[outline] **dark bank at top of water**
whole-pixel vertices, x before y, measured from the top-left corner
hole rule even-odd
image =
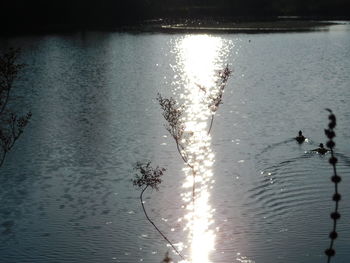
[[[2,30],[2,36],[8,36],[55,34],[72,34],[80,32],[87,32],[92,31],[116,33],[131,33],[135,34],[150,33],[166,33],[170,34],[187,33],[203,34],[248,33],[252,34],[257,33],[305,32],[314,31],[327,31],[330,26],[347,24],[349,20],[333,19],[326,19],[307,17],[273,17],[264,19],[240,18],[236,18],[206,19],[202,18],[194,19],[182,19],[178,18],[154,19],[138,21],[131,23],[126,22],[119,25],[91,25],[69,24],[57,24],[53,25],[49,24],[31,25],[30,24],[7,28],[7,30]]]

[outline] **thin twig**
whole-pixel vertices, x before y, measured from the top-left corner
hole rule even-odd
[[[0,111],[0,115],[2,114],[5,109],[8,102],[10,91],[10,87],[7,87],[7,94],[5,96],[5,100],[2,106]]]
[[[214,114],[212,114],[211,119],[210,126],[208,132],[208,136],[210,134],[212,127],[214,119]]]
[[[0,163],[0,167],[3,165],[7,152],[5,149],[2,155]]]
[[[162,232],[155,224],[150,218],[147,213],[145,208],[143,198],[143,194],[148,187],[148,185],[141,191],[140,198],[140,199],[143,211],[147,219],[153,226],[157,231],[168,243],[183,260],[184,260],[184,257],[182,255],[176,248],[172,243]]]

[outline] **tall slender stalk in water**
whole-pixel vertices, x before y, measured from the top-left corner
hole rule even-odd
[[[210,125],[208,131],[208,136],[210,134],[214,120],[214,116],[216,115],[212,114],[211,117]]]
[[[184,107],[178,104],[172,97],[168,98],[163,97],[158,93],[157,99],[163,111],[162,115],[167,122],[165,125],[166,130],[168,131],[175,141],[177,149],[181,157],[186,164],[191,168],[193,167],[189,162],[188,157],[186,153],[185,148],[182,141],[185,139],[185,135],[184,131],[185,127],[182,118],[184,110]]]
[[[190,163],[184,144],[187,141],[189,134],[185,134],[185,126],[183,122],[182,118],[184,111],[184,107],[176,102],[176,100],[171,97],[169,98],[164,98],[158,93],[157,99],[163,111],[162,115],[168,123],[165,126],[166,130],[168,131],[175,141],[177,149],[181,157],[184,162],[192,171],[193,179],[192,196],[193,206],[194,204],[196,188],[195,184],[196,178],[196,173],[193,164]],[[205,101],[208,102],[208,107],[212,113],[211,117],[210,126],[208,132],[209,135],[213,126],[214,118],[215,114],[219,106],[222,102],[223,94],[229,78],[232,72],[227,65],[224,69],[219,71],[219,77],[216,83],[217,87],[214,95],[209,94]],[[196,84],[204,93],[208,93],[207,92],[206,88],[196,83]]]
[[[178,104],[172,97],[168,98],[163,97],[158,93],[157,99],[163,111],[162,115],[168,123],[165,126],[166,130],[168,131],[175,141],[177,149],[181,157],[184,162],[192,171],[193,178],[192,197],[193,204],[194,204],[195,194],[195,179],[196,173],[194,170],[194,166],[189,161],[183,141],[187,142],[186,141],[188,134],[185,135],[185,126],[182,119],[183,114],[184,110],[184,107]]]
[[[335,188],[334,187],[335,192],[333,196],[333,200],[335,203],[335,210],[330,215],[333,221],[333,226],[332,230],[329,235],[330,240],[331,239],[329,248],[325,249],[325,253],[327,257],[327,263],[330,263],[331,259],[335,254],[334,243],[335,239],[339,236],[337,232],[336,233],[337,221],[340,217],[340,213],[338,212],[339,204],[340,199],[341,201],[341,196],[338,190],[338,185],[341,181],[341,177],[337,173],[336,164],[338,160],[337,159],[334,153],[335,143],[333,139],[336,135],[334,129],[336,125],[336,117],[330,109],[325,109],[330,113],[328,117],[329,120],[328,129],[325,129],[325,133],[329,140],[327,143],[327,147],[330,149],[331,155],[328,162],[332,165],[333,169],[333,175],[331,179],[334,184]]]
[[[147,219],[153,226],[157,231],[183,260],[184,258],[180,252],[176,248],[170,240],[166,237],[149,216],[147,212],[144,204],[143,195],[146,190],[150,187],[150,188],[158,190],[158,185],[162,182],[161,177],[165,171],[165,168],[161,168],[157,166],[156,168],[151,167],[151,162],[143,163],[138,162],[134,169],[138,170],[139,174],[136,174],[136,178],[133,180],[133,184],[138,187],[142,189],[140,196],[140,200],[142,207],[144,213]]]
[[[214,119],[215,114],[221,104],[223,104],[222,99],[223,101],[223,94],[229,78],[231,76],[232,72],[229,68],[227,64],[224,69],[219,71],[219,77],[217,81],[216,82],[216,90],[214,91],[214,95],[210,94],[209,93],[207,99],[209,100],[208,107],[210,110],[212,114],[211,115],[210,126],[209,124],[208,134],[210,134],[213,125]],[[208,93],[207,88],[204,87],[196,83],[196,84],[199,88],[201,90],[205,93]]]

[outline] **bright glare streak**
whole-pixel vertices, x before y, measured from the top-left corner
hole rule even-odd
[[[185,229],[189,232],[190,256],[187,262],[198,263],[210,263],[210,253],[214,250],[215,238],[215,231],[211,229],[213,222],[213,210],[210,205],[210,190],[214,182],[212,168],[215,156],[212,152],[211,145],[211,138],[208,132],[209,124],[212,114],[208,106],[208,98],[210,94],[215,94],[215,82],[218,76],[217,70],[224,68],[220,59],[223,48],[223,42],[221,38],[204,35],[193,35],[182,38],[177,44],[179,57],[179,61],[182,66],[182,81],[185,82],[185,88],[181,97],[184,101],[186,107],[185,132],[190,135],[185,142],[185,149],[190,166],[186,166],[184,170],[186,177],[183,186],[186,192],[182,196],[187,208],[187,214],[183,217],[187,221]]]
[[[207,35],[194,35],[186,37],[181,41],[179,49],[183,65],[183,69],[189,81],[195,83],[189,83],[192,84],[196,83],[202,85],[207,88],[211,87],[213,85],[216,78],[215,71],[218,69],[219,55],[220,50],[223,44],[221,39],[216,37],[212,37]],[[194,87],[189,87],[189,91],[191,91],[196,94],[199,90]],[[201,96],[196,96],[192,98],[195,102],[199,102]]]

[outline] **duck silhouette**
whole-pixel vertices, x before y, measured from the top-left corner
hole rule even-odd
[[[322,155],[323,155],[329,151],[328,149],[324,148],[324,147],[323,143],[320,143],[319,148],[317,148],[310,151],[314,151]]]
[[[303,135],[301,129],[298,134],[299,134],[296,138],[295,136],[295,140],[300,144],[302,144],[306,139]]]

